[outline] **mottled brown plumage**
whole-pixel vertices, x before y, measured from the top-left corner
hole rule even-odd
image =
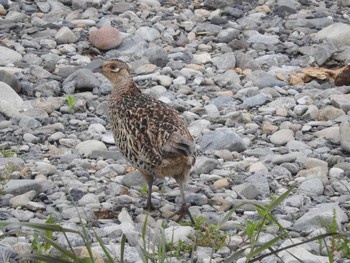
[[[147,208],[152,209],[151,196],[152,186],[155,178],[173,177],[179,183],[182,199],[182,206],[178,213],[180,220],[186,213],[190,215],[185,198],[184,185],[189,176],[191,168],[195,161],[195,145],[192,137],[187,128],[174,109],[162,102],[142,93],[133,80],[128,65],[120,60],[114,59],[109,60],[104,63],[100,72],[110,80],[113,85],[112,91],[109,102],[109,110],[112,128],[116,144],[125,157],[129,160],[131,164],[141,172],[148,182],[148,193]]]

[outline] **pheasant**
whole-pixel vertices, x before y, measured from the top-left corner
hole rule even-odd
[[[146,180],[148,185],[148,195],[146,208],[149,210],[153,209],[151,198],[153,181],[157,178],[173,177],[179,185],[182,201],[181,208],[175,213],[179,216],[177,221],[182,219],[187,214],[193,223],[194,222],[186,202],[185,191],[185,184],[189,177],[191,169],[195,162],[196,157],[195,152],[195,143],[188,129],[179,116],[176,111],[164,103],[148,95],[142,93],[133,80],[130,70],[127,64],[120,60],[116,59],[112,59],[103,63],[99,69],[95,69],[94,72],[100,72],[112,82],[112,89],[109,101],[109,111],[112,130],[115,142],[121,152],[132,165],[139,170]]]

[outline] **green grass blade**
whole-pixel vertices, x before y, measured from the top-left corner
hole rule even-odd
[[[70,251],[62,247],[54,241],[44,236],[41,237],[46,241],[44,242],[46,242],[56,249],[64,255],[69,258],[76,260],[78,260],[78,258],[76,254],[72,251]]]
[[[104,253],[105,257],[106,255],[107,260],[109,263],[113,263],[115,262],[114,259],[113,259],[105,245],[103,243],[101,239],[97,234],[94,230],[94,232],[95,236]],[[122,241],[123,243],[123,238],[124,234],[122,237]],[[123,261],[120,262],[123,263]]]
[[[162,228],[161,232],[160,243],[158,247],[158,263],[163,263],[165,262],[166,254],[166,241],[164,228]]]
[[[296,187],[295,183],[291,188],[289,188],[286,192],[281,195],[276,199],[272,201],[272,202],[268,207],[268,212],[270,212],[275,208],[281,204],[288,196]]]
[[[73,233],[80,234],[80,232],[76,230],[68,229],[56,224],[35,223],[19,222],[15,222],[1,221],[0,223],[0,227],[15,226],[21,226],[39,230],[43,231],[62,232],[68,232]]]
[[[259,247],[253,251],[249,253],[246,257],[249,259],[254,257],[254,256],[258,255],[264,251],[268,249],[274,245],[281,239],[286,235],[284,234],[282,234],[278,236],[267,242],[263,245]]]
[[[44,255],[30,254],[25,254],[21,256],[21,259],[26,260],[34,260],[34,262],[42,262],[40,261],[47,263],[71,263],[71,261],[68,261],[58,257]]]
[[[245,247],[237,251],[229,257],[226,259],[225,259],[224,263],[229,263],[236,262],[236,260],[242,257],[245,251],[248,247]]]
[[[220,221],[217,225],[218,229],[221,229],[223,226],[229,219],[236,210],[238,208],[232,208],[232,209],[228,211],[225,215]]]
[[[325,233],[327,234],[322,234],[309,239],[301,242],[292,244],[290,245],[276,250],[272,253],[267,253],[263,255],[257,257],[247,262],[252,263],[258,261],[266,257],[285,250],[305,244],[311,242],[321,239],[325,238],[326,237],[339,235],[339,233]]]

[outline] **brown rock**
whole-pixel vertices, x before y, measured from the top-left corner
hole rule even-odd
[[[101,50],[109,50],[118,47],[122,42],[123,38],[120,32],[115,28],[111,26],[105,26],[101,28],[94,31],[90,32],[89,41],[97,48]]]
[[[350,66],[348,66],[344,68],[342,72],[335,77],[335,81],[334,82],[336,86],[345,86],[350,85]]]
[[[231,180],[228,178],[224,178],[220,179],[214,182],[214,184],[213,184],[215,188],[219,189],[222,188],[226,188],[230,186]]]
[[[345,115],[345,113],[343,110],[336,108],[332,106],[328,106],[320,110],[318,116],[318,120],[325,121],[329,120],[333,120],[341,116]]]

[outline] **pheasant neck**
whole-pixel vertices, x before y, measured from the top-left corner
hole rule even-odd
[[[128,94],[136,90],[139,90],[135,84],[132,78],[132,76],[128,75],[130,76],[122,76],[118,78],[117,78],[113,81],[113,85],[111,95],[114,97],[120,97],[126,94]]]

